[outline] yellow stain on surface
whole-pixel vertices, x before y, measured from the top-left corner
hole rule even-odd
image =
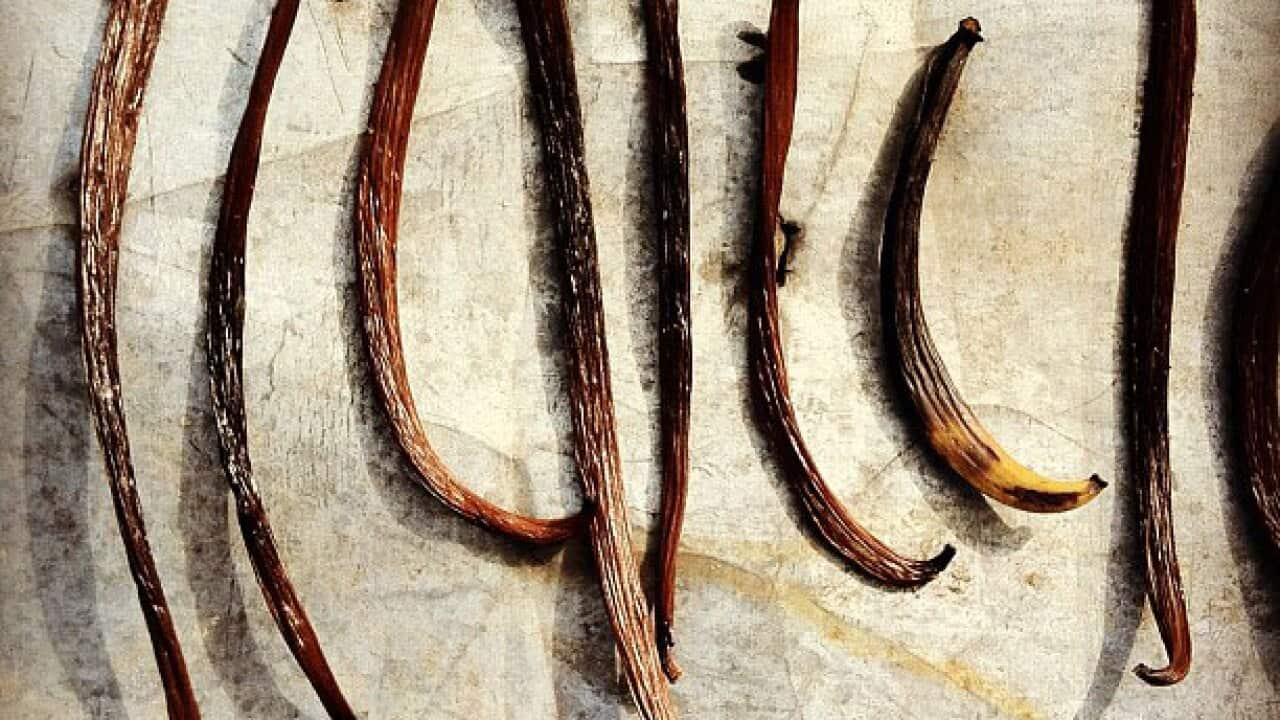
[[[921,657],[899,642],[852,624],[814,600],[803,588],[779,582],[722,560],[702,554],[681,553],[678,566],[685,581],[700,580],[731,589],[743,597],[764,605],[772,604],[794,617],[804,620],[816,628],[826,640],[839,646],[851,656],[866,660],[884,663],[928,682],[962,692],[982,701],[1005,717],[1017,720],[1038,720],[1046,717],[1026,698],[986,677],[970,666],[955,660],[938,664]]]

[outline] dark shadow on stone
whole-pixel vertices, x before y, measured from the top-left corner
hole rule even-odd
[[[630,695],[616,666],[614,637],[598,583],[598,576],[589,542],[585,538],[568,541],[560,558],[553,624],[552,662],[556,717],[594,719],[631,705]],[[524,151],[522,155],[523,193],[527,200],[524,227],[533,229],[528,240],[528,280],[539,321],[536,348],[541,366],[546,401],[557,432],[561,477],[579,479],[575,463],[569,390],[568,336],[563,314],[564,267],[559,240],[551,219],[540,132],[526,83],[522,86]],[[513,6],[506,27],[516,35],[522,81],[527,74],[518,35],[518,26]]]
[[[528,240],[528,280],[539,321],[536,344],[544,385],[546,402],[557,431],[561,477],[576,479],[568,388],[567,334],[562,309],[564,269],[557,236],[550,215],[539,128],[527,87],[527,68],[515,5],[497,0],[473,0],[484,25],[510,62],[517,66],[521,80],[523,152],[522,156],[523,194],[527,200],[524,226],[533,229]],[[592,551],[585,538],[568,541],[558,559],[559,568],[552,635],[553,683],[557,717],[583,720],[609,715],[632,703],[616,663],[613,635],[599,587]],[[642,354],[654,344],[639,337],[652,322],[638,315],[637,298],[643,296],[645,274],[653,271],[635,245],[647,242],[652,247],[651,233],[628,225],[628,234],[624,238],[628,254],[627,277],[633,340],[643,378],[646,365]],[[584,47],[579,19],[571,12],[580,82]],[[628,147],[628,188],[643,180],[632,177],[637,163],[635,148]],[[634,145],[645,126],[633,124],[630,141]],[[640,207],[637,203],[628,203],[628,210]]]
[[[1131,240],[1130,228],[1132,207],[1123,232],[1123,250],[1119,271],[1120,283],[1117,297],[1116,342],[1113,352],[1114,364],[1120,373],[1120,382],[1114,384],[1114,405],[1120,412],[1114,444],[1116,449],[1115,474],[1117,481],[1110,486],[1113,496],[1112,543],[1106,574],[1105,616],[1102,647],[1089,685],[1075,720],[1100,720],[1112,702],[1124,677],[1130,670],[1129,660],[1142,617],[1146,593],[1144,549],[1140,538],[1138,488],[1130,474],[1130,446],[1131,426],[1128,409],[1128,364],[1126,346],[1128,339],[1128,257]],[[1135,79],[1135,88],[1141,88],[1145,72],[1145,64]],[[1141,114],[1141,94],[1140,89],[1135,106]],[[1135,116],[1135,128],[1141,118]],[[1143,48],[1148,40],[1143,37]]]
[[[760,429],[754,403],[746,333],[748,318],[748,280],[759,184],[758,177],[762,154],[763,86],[744,79],[740,64],[729,62],[719,73],[726,140],[722,213],[724,230],[714,260],[714,281],[718,283],[724,310],[723,331],[739,349],[733,360],[740,401],[739,407],[743,430],[763,468],[785,500],[783,506],[793,524],[806,530],[805,536],[815,547],[819,547],[807,531],[808,521],[799,507],[793,491],[775,460],[769,440]],[[718,41],[719,57],[740,58],[742,63],[756,62],[761,53],[740,38],[745,33],[758,33],[759,29],[746,21],[724,26]],[[695,277],[693,283],[706,282],[707,277]]]
[[[89,518],[89,492],[110,496],[105,467],[89,458],[92,429],[79,333],[80,323],[76,292],[76,247],[78,243],[79,154],[92,79],[100,50],[108,4],[101,4],[94,16],[92,39],[84,51],[72,107],[76,109],[64,125],[50,177],[59,178],[49,192],[65,204],[70,223],[49,237],[44,281],[27,368],[22,451],[33,579],[49,642],[85,715],[96,719],[117,720],[129,717],[107,647],[96,593],[94,547]],[[105,552],[123,552],[118,539]]]
[[[649,108],[648,73],[639,65],[642,74],[633,97],[633,110],[627,143],[627,158],[624,182],[625,194],[623,223],[627,304],[632,354],[644,397],[648,433],[645,448],[651,470],[645,478],[632,473],[627,479],[629,483],[644,483],[647,508],[654,508],[643,518],[632,518],[633,527],[652,528],[647,534],[641,571],[652,602],[657,590],[661,536],[656,526],[661,501],[663,477],[659,343],[660,339],[659,270],[660,254],[655,202],[656,196]]]
[[[906,134],[918,111],[929,59],[936,50],[929,51],[900,97],[870,173],[857,212],[845,237],[839,276],[842,314],[845,318],[855,355],[866,357],[869,365],[878,371],[866,374],[861,388],[868,397],[876,398],[897,418],[911,438],[924,438],[924,430],[896,369],[890,365],[889,354],[885,352],[880,287],[880,251],[886,217]],[[919,459],[914,477],[927,503],[967,548],[1004,554],[1021,548],[1030,538],[1031,530],[1008,525],[987,502],[982,493],[963,481],[923,443],[912,439],[909,446],[920,451],[911,453]]]
[[[201,309],[193,336],[184,431],[184,451],[179,490],[179,527],[184,537],[187,571],[205,651],[226,693],[232,699],[241,716],[279,720],[303,717],[300,710],[285,696],[272,675],[269,664],[252,633],[248,607],[267,612],[256,586],[244,587],[238,577],[232,545],[241,541],[238,525],[231,520],[232,501],[218,451],[210,397],[205,345],[206,318],[203,308],[212,243],[222,201],[222,179],[212,186],[205,208],[205,221],[210,230],[201,254],[196,305]],[[265,37],[269,7],[263,6],[246,18],[233,56],[250,62],[233,66],[224,81],[219,99],[219,134],[225,141],[228,153],[246,107],[247,92]]]
[[[764,54],[747,39],[760,37],[760,29],[746,21],[726,26],[720,40],[720,55],[725,58],[741,58],[741,62],[727,64],[721,73],[721,90],[726,112],[724,119],[727,138],[723,193],[728,199],[723,206],[725,233],[716,259],[724,313],[724,330],[741,351],[735,359],[743,429],[765,473],[770,479],[791,522],[815,551],[833,560],[861,582],[876,584],[832,551],[820,537],[803,507],[786,468],[779,464],[756,405],[747,333],[749,316],[749,288],[763,147],[761,131],[764,111],[764,86],[754,80],[757,70],[763,74]],[[785,312],[780,312],[780,323],[785,324]],[[786,289],[779,287],[780,296]]]
[[[240,542],[239,528],[231,519],[231,496],[216,447],[216,433],[211,406],[205,346],[206,318],[202,312],[193,336],[187,403],[184,420],[184,450],[179,488],[179,526],[184,538],[187,575],[206,653],[227,695],[232,699],[241,717],[269,720],[294,720],[303,716],[300,710],[285,696],[274,679],[270,665],[254,637],[246,605],[251,604],[260,612],[267,612],[256,586],[242,586],[233,556],[232,544]],[[209,249],[203,250],[201,262],[201,288],[209,266]],[[216,210],[221,200],[220,184],[211,192],[210,203]]]
[[[630,703],[628,692],[615,671],[613,635],[598,585],[593,556],[586,538],[569,540],[561,557],[554,612],[552,655],[557,718],[596,718],[603,708],[625,706]],[[529,279],[538,307],[537,351],[541,365],[546,401],[557,430],[561,476],[576,478],[568,392],[567,335],[561,307],[563,267],[548,213],[543,175],[540,144],[526,145],[524,160],[525,195],[532,200],[528,208],[525,226],[536,229],[529,248]],[[536,133],[536,119],[527,114],[524,126]]]
[[[586,541],[574,541],[567,545],[560,559],[560,573],[557,581],[552,648],[556,717],[583,720],[614,716],[634,705],[617,661],[614,637],[600,589],[592,551]]]
[[[1215,280],[1203,321],[1205,343],[1202,349],[1204,405],[1213,423],[1216,455],[1224,460],[1220,495],[1229,543],[1254,645],[1272,688],[1280,691],[1280,590],[1274,582],[1280,575],[1280,556],[1275,552],[1255,504],[1243,455],[1240,430],[1233,401],[1233,318],[1240,274],[1248,260],[1244,255],[1246,241],[1260,232],[1268,185],[1280,179],[1280,122],[1275,124],[1253,157],[1240,189],[1241,201],[1231,221],[1224,244],[1224,253],[1214,275]]]
[[[32,571],[49,641],[86,716],[114,720],[129,717],[105,642],[95,582],[94,544],[89,521],[89,492],[109,494],[104,468],[90,461],[91,426],[78,331],[79,323],[74,279],[76,228],[72,227],[49,239],[48,264],[28,362],[23,450]],[[101,549],[105,552],[123,552],[118,542]]]
[[[521,38],[521,29],[515,5],[509,0],[471,0],[481,24],[488,33],[489,39],[497,45],[508,62],[523,66],[525,62],[525,55]]]

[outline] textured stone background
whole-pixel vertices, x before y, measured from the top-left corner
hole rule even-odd
[[[899,549],[922,554],[952,541],[960,552],[949,573],[916,594],[872,587],[813,542],[747,413],[739,272],[749,240],[759,96],[734,70],[750,52],[734,35],[747,23],[766,24],[769,3],[685,0],[682,17],[692,133],[696,360],[692,482],[681,570],[678,700],[688,718],[1265,718],[1279,715],[1280,633],[1274,574],[1249,545],[1221,430],[1222,265],[1247,215],[1266,139],[1280,113],[1280,10],[1274,0],[1205,0],[1175,320],[1172,425],[1178,531],[1197,652],[1194,674],[1177,689],[1147,689],[1128,672],[1134,662],[1164,659],[1142,593],[1122,466],[1115,359],[1120,266],[1143,64],[1144,3],[824,0],[805,3],[798,125],[782,210],[809,228],[782,302],[799,416],[828,479],[867,525]],[[530,556],[457,521],[412,483],[373,403],[355,322],[349,215],[353,155],[393,11],[393,0],[307,1],[271,107],[251,234],[246,369],[255,463],[285,557],[345,688],[369,718],[615,718],[632,716],[584,546]],[[0,715],[12,718],[161,718],[161,693],[119,541],[84,397],[72,290],[75,167],[88,82],[107,4],[90,0],[5,1],[0,33],[0,364]],[[151,538],[206,717],[272,720],[323,715],[266,614],[235,528],[214,449],[201,338],[203,278],[222,172],[264,30],[270,2],[173,0],[146,104],[126,218],[119,317],[125,394]],[[436,443],[464,477],[491,498],[540,514],[564,513],[579,502],[568,454],[554,264],[511,1],[447,0],[440,9],[408,163],[401,253],[402,305],[412,381]],[[925,215],[922,279],[935,336],[957,382],[998,437],[1026,463],[1055,475],[1098,473],[1119,482],[1086,510],[1040,518],[993,507],[922,455],[881,372],[875,262],[903,92],[923,57],[967,13],[981,18],[989,41],[976,50],[942,141]],[[653,250],[638,2],[572,0],[599,232],[618,410],[636,543],[646,543],[657,506]]]

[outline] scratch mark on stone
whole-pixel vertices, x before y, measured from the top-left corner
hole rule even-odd
[[[1057,414],[1064,414],[1084,408],[1094,403],[1103,398],[1113,394],[1118,381],[1114,379],[1108,384],[1107,388],[1101,391],[1081,402],[1067,407],[1059,411]]]
[[[1105,457],[1101,453],[1076,438],[1034,415],[1022,410],[1002,404],[992,404],[988,405],[975,406],[975,410],[981,408],[981,409],[1007,412],[1020,417],[1051,432],[1081,449],[1096,457]]]
[[[155,167],[156,169],[152,127],[148,123],[146,135],[148,162],[148,186],[150,191],[148,207],[151,213],[155,215],[157,206],[157,198],[155,178]]]
[[[25,117],[27,109],[29,105],[30,92],[32,84],[35,59],[34,53],[30,58],[27,71],[23,96],[21,116]]]
[[[878,481],[905,456],[910,452],[915,449],[911,444],[900,449],[891,459],[874,471],[864,484],[868,490]]]
[[[864,67],[870,46],[870,39],[877,26],[874,19],[868,18],[865,9],[861,14],[870,21],[862,38],[862,47],[854,71],[854,84],[842,118],[841,124],[826,160],[819,169],[817,178],[812,187],[810,205],[801,217],[806,218],[812,213],[824,194],[847,143],[857,100],[860,94]]]
[[[242,66],[249,67],[249,62],[238,54],[231,48],[226,48],[228,54]]]
[[[339,21],[334,24],[336,38],[340,54],[345,68],[350,73],[351,67],[344,36],[342,32],[342,23]]]
[[[280,336],[279,341],[268,363],[267,380],[268,390],[262,397],[263,402],[271,399],[275,393],[276,387],[275,379],[277,362],[284,348],[286,341],[292,330],[291,325],[286,323],[285,327]]]
[[[322,27],[319,22],[312,5],[307,3],[308,16],[309,15],[317,34],[325,60],[326,72],[333,93],[341,113],[345,114],[345,107],[342,101],[333,72],[333,68],[328,47]]]

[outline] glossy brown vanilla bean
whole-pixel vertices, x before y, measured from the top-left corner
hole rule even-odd
[[[648,720],[677,717],[657,651],[653,615],[644,594],[631,541],[617,439],[593,217],[571,35],[563,0],[517,0],[534,104],[540,126],[552,221],[563,250],[564,277],[563,310],[568,333],[569,384],[576,465],[588,503],[593,507],[589,533],[607,609],[624,672],[641,715]]]
[[[263,50],[255,73],[246,110],[233,146],[224,183],[224,192],[212,255],[207,302],[207,357],[211,379],[211,396],[226,477],[234,496],[239,524],[254,571],[270,612],[284,640],[331,717],[340,720],[355,718],[326,660],[315,631],[280,558],[264,505],[255,483],[250,460],[243,383],[243,335],[245,304],[245,260],[248,215],[253,201],[263,133],[271,93],[299,8],[299,0],[279,0],[273,10]]]
[[[1190,669],[1192,646],[1174,538],[1168,429],[1168,390],[1171,320],[1176,268],[1176,247],[1184,183],[1196,53],[1196,18],[1194,0],[1153,0],[1150,19],[1150,39],[1135,183],[1130,218],[1126,280],[1127,289],[1126,372],[1128,415],[1129,464],[1136,484],[1140,524],[1145,549],[1147,592],[1169,659],[1163,669],[1140,665],[1134,671],[1152,685],[1169,685],[1181,681]]]
[[[882,264],[882,300],[886,345],[903,387],[917,411],[931,448],[961,477],[988,496],[1013,507],[1032,512],[1057,512],[1077,508],[1093,499],[1106,485],[1096,475],[1088,479],[1068,482],[1050,480],[1035,473],[1010,457],[980,422],[956,389],[931,338],[921,301],[918,265],[921,216],[928,178],[937,144],[969,53],[981,39],[978,21],[967,17],[956,32],[931,58],[927,72],[919,111],[908,133],[886,219]]]
[[[894,552],[858,524],[822,478],[802,438],[790,396],[778,320],[778,249],[783,232],[779,209],[785,166],[793,129],[797,84],[798,38],[798,0],[774,0],[765,59],[765,98],[763,147],[758,214],[750,278],[749,337],[755,400],[783,469],[795,483],[810,518],[832,549],[869,575],[889,585],[905,587],[923,585],[945,568],[955,553],[949,544],[934,558],[926,560],[909,559]]]
[[[682,673],[675,659],[673,634],[677,562],[687,490],[689,464],[688,453],[693,354],[692,350],[690,300],[690,204],[688,162],[689,149],[684,72],[678,25],[678,0],[644,0],[648,54],[649,98],[659,251],[659,353],[663,484],[660,522],[661,542],[655,609],[657,618],[657,640],[665,674],[674,682]]]
[[[143,99],[167,5],[166,0],[116,0],[109,9],[101,49],[92,82],[81,151],[77,284],[83,358],[85,363],[92,418],[108,470],[115,513],[163,685],[169,717],[175,720],[194,720],[200,715],[177,635],[149,545],[131,457],[120,381],[115,314],[121,229],[129,177]]]
[[[1263,199],[1262,214],[1243,248],[1234,312],[1233,355],[1234,364],[1233,402],[1244,465],[1258,512],[1274,549],[1280,551],[1280,395],[1277,376],[1280,369],[1280,171],[1271,178],[1269,193]]]
[[[380,399],[398,441],[424,487],[447,506],[470,521],[521,542],[540,544],[556,543],[576,533],[585,524],[584,514],[569,518],[545,520],[526,517],[503,509],[475,494],[459,482],[430,445],[412,396],[406,373],[398,312],[396,276],[396,247],[406,149],[436,7],[436,0],[402,0],[393,26],[372,103],[368,135],[360,162],[355,208],[355,241],[365,341]]]

